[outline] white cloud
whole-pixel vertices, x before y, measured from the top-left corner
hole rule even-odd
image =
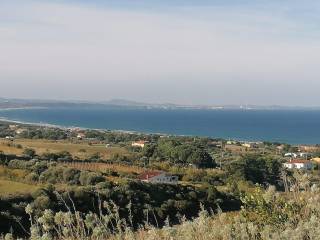
[[[131,9],[97,8],[81,5],[32,1],[14,2],[0,3],[0,81],[6,96],[26,97],[73,98],[95,99],[122,98],[159,102],[164,101],[195,103],[222,103],[295,104],[311,104],[316,100],[315,89],[320,87],[318,65],[320,54],[317,32],[304,31],[305,22],[296,22],[286,15],[287,11],[280,9],[274,14],[268,9],[244,9],[240,7],[180,8],[172,9],[168,12]],[[301,101],[296,96],[302,91],[308,91],[310,96]],[[20,91],[16,86],[22,86]]]

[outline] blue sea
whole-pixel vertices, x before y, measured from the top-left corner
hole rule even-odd
[[[217,138],[256,141],[270,141],[283,142],[293,144],[320,144],[320,110],[183,110],[137,109],[115,108],[98,107],[90,108],[86,107],[82,108],[60,108],[0,110],[0,118],[4,118],[12,120],[33,123],[52,124],[67,127],[78,127],[99,129],[120,130],[134,131],[146,133],[156,133],[180,135],[207,136]]]

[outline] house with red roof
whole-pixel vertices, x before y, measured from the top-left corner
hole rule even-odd
[[[140,180],[144,182],[155,183],[160,183],[173,184],[177,184],[178,182],[178,176],[175,176],[170,174],[163,171],[160,171],[155,170],[151,171],[146,171],[139,175],[138,178]]]
[[[284,167],[290,169],[294,169],[311,170],[313,166],[313,165],[311,161],[302,159],[293,159],[289,160],[289,162],[284,163]]]

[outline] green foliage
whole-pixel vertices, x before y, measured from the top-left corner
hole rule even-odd
[[[256,223],[260,226],[269,225],[273,225],[276,227],[282,227],[286,224],[290,223],[292,224],[296,224],[300,217],[300,212],[303,207],[306,203],[303,201],[296,202],[294,201],[289,201],[282,197],[281,198],[277,192],[276,194],[275,188],[271,186],[265,193],[259,188],[256,188],[254,192],[250,194],[246,194],[240,198],[243,204],[242,215],[247,219]]]
[[[58,161],[58,160],[65,161],[71,161],[72,159],[72,155],[67,151],[60,151],[62,152],[55,153],[51,153],[49,152],[42,154],[41,158],[45,160],[49,160]]]
[[[101,174],[93,172],[85,171],[81,171],[79,178],[79,181],[81,185],[85,186],[90,185],[94,185],[100,182],[106,181],[105,180],[105,179]]]
[[[26,148],[23,152],[23,154],[32,158],[36,155],[36,151],[34,149],[30,148]]]
[[[212,158],[204,148],[196,144],[186,143],[182,143],[175,139],[161,139],[155,144],[147,145],[143,150],[142,154],[148,158],[157,159],[170,162],[174,164],[187,165],[193,165],[197,167],[214,167],[216,164]]]
[[[280,181],[280,175],[282,166],[280,161],[277,159],[262,157],[258,155],[246,155],[240,160],[228,165],[226,169],[233,179],[243,179],[249,181],[253,183],[265,184],[278,185]]]
[[[65,139],[67,138],[67,134],[66,131],[63,130],[58,128],[39,128],[29,127],[28,131],[25,131],[20,134],[19,137],[23,138],[32,139],[41,139],[60,140]]]

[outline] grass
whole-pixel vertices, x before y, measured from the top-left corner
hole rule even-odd
[[[16,169],[11,169],[7,167],[3,166],[0,166],[0,179],[9,180],[23,180],[28,173],[26,170]]]
[[[29,193],[34,191],[39,187],[33,184],[29,184],[18,182],[13,181],[9,180],[0,180],[0,196],[5,196],[17,194],[22,194]]]
[[[38,188],[38,186],[34,184],[23,183],[24,179],[25,181],[25,177],[28,173],[27,171],[19,169],[11,169],[7,167],[3,166],[0,166],[0,196],[4,196],[17,194],[21,194],[28,193],[32,192]]]
[[[127,173],[139,174],[143,172],[144,170],[143,168],[136,166],[129,166],[117,164],[99,163],[65,163],[65,165],[70,167],[82,170],[86,170],[103,172],[109,170],[116,172]]]
[[[55,153],[63,151],[67,151],[71,153],[73,157],[77,157],[80,159],[86,159],[96,153],[99,153],[103,159],[110,159],[114,154],[127,155],[129,154],[125,148],[117,147],[110,147],[106,148],[104,144],[99,144],[89,145],[88,143],[82,142],[78,143],[65,140],[57,141],[40,139],[40,140],[21,139],[17,139],[12,142],[4,139],[0,139],[0,150],[7,154],[14,154],[18,155],[22,154],[24,148],[30,148],[35,149],[37,154],[40,155],[44,153],[50,152],[51,153]],[[20,148],[14,147],[19,144],[23,147],[23,149],[19,149]],[[8,146],[9,143],[13,146]]]

